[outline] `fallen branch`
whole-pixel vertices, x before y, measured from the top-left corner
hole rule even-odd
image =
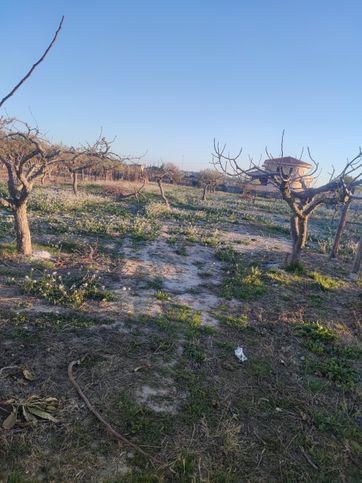
[[[126,438],[114,429],[100,414],[93,406],[76,381],[73,374],[73,367],[80,364],[80,360],[70,362],[68,366],[68,376],[72,384],[75,388],[82,399],[85,403],[88,408],[94,415],[107,429],[114,436],[123,443],[132,448],[136,451],[141,454],[149,460],[153,465],[165,468],[167,465],[162,462],[150,454],[145,451],[137,445]],[[173,473],[175,472],[169,467],[167,468]]]
[[[118,193],[117,196],[117,201],[120,201],[135,196],[138,201],[138,196],[141,192],[145,186],[146,182],[146,177],[143,181],[142,185],[131,193],[127,194]]]

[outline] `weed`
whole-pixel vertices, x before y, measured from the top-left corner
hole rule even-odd
[[[321,410],[316,412],[313,416],[313,422],[316,427],[319,431],[326,432],[332,432],[339,436],[360,439],[360,433],[359,429],[357,425],[353,419],[353,415],[346,414],[341,408],[336,414],[331,414]]]
[[[339,288],[343,285],[340,281],[336,280],[331,277],[325,276],[315,271],[313,272],[308,273],[308,276],[316,282],[316,286],[318,286],[321,290],[325,291],[332,290],[338,288]]]
[[[243,300],[244,299],[252,299],[265,293],[266,289],[261,270],[256,266],[244,267],[242,261],[240,254],[230,247],[220,248],[216,253],[216,258],[226,263],[227,269],[227,275],[223,281],[221,290],[222,296],[228,299],[234,298]]]
[[[200,326],[202,321],[202,316],[201,311],[194,311],[186,305],[180,304],[172,304],[167,308],[166,315],[167,319],[174,322],[182,323],[186,323],[191,327],[196,328]]]
[[[234,315],[229,313],[225,313],[225,311],[219,308],[212,311],[211,310],[211,314],[215,316],[218,320],[224,324],[224,325],[233,329],[242,329],[246,327],[247,326],[248,318],[246,315]]]
[[[325,343],[330,342],[336,339],[336,334],[329,328],[317,322],[315,323],[306,323],[299,325],[295,327],[294,332],[299,336],[301,336],[315,340]]]
[[[186,244],[185,242],[182,242],[178,244],[176,250],[175,249],[176,254],[180,255],[181,256],[186,256],[188,255],[187,251]]]
[[[153,278],[152,278],[145,281],[144,288],[147,289],[152,289],[156,290],[161,291],[161,290],[163,286],[163,278],[158,276]]]
[[[347,387],[353,387],[356,382],[358,382],[358,375],[354,368],[350,364],[345,361],[338,358],[333,357],[325,361],[318,361],[314,363],[309,364],[307,368],[307,372],[316,374],[324,377]]]
[[[288,272],[295,273],[293,274],[301,275],[305,274],[306,271],[304,265],[300,262],[296,262],[294,263],[289,265],[284,269]]]
[[[130,229],[130,233],[132,237],[135,241],[148,241],[157,239],[160,233],[161,228],[161,224],[156,218],[152,217],[148,218],[137,215],[131,225]]]
[[[171,298],[170,294],[167,293],[162,291],[163,290],[157,290],[156,294],[155,295],[158,300],[163,301],[169,301]]]
[[[186,483],[190,482],[195,481],[194,476],[195,469],[196,463],[194,456],[185,452],[183,452],[179,457],[175,464],[174,469],[177,475],[177,481],[181,483]]]
[[[204,352],[200,350],[199,346],[193,343],[186,343],[184,347],[184,352],[187,357],[195,361],[196,362],[201,363],[205,361],[206,360],[206,356]]]
[[[67,305],[73,307],[78,307],[88,299],[107,301],[112,299],[111,295],[100,283],[99,276],[89,274],[76,278],[69,276],[64,277],[56,272],[44,272],[41,278],[36,279],[32,271],[30,276],[26,276],[21,285],[22,290],[26,293],[40,297],[55,305]]]

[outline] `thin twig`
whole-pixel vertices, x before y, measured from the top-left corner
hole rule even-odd
[[[310,457],[306,452],[302,446],[300,446],[301,451],[304,456],[309,464],[315,469],[317,470],[319,469],[317,465],[314,463]]]
[[[20,367],[18,366],[12,365],[14,366],[6,366],[0,369],[0,377],[2,374],[5,370],[20,369]]]

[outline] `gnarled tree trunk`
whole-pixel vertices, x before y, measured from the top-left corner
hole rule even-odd
[[[165,193],[163,186],[162,180],[160,178],[157,182],[160,190],[161,196],[165,204],[168,209],[170,208],[170,205]]]
[[[207,193],[209,186],[210,185],[206,184],[205,185],[203,189],[202,201],[206,201],[207,199]]]
[[[73,171],[72,174],[72,186],[74,195],[77,195],[78,193],[78,173],[75,171]]]
[[[291,224],[292,249],[291,257],[288,257],[288,265],[292,266],[300,261],[301,253],[302,250],[305,246],[307,238],[308,230],[308,217],[302,217],[295,215],[293,215],[290,222]]]
[[[348,212],[352,199],[353,198],[349,198],[347,202],[343,206],[339,222],[334,240],[333,246],[331,251],[330,256],[331,259],[337,257],[338,251],[339,251],[340,243],[344,229],[347,220],[347,216]]]
[[[32,248],[31,235],[28,221],[27,208],[26,202],[19,205],[15,208],[14,214],[15,222],[15,226],[17,245],[17,249],[18,253],[28,256],[32,255]]]
[[[357,275],[359,271],[361,265],[362,259],[362,235],[359,241],[356,254],[354,260],[352,268],[351,273]]]

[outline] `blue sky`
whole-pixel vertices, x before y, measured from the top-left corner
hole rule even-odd
[[[0,97],[6,94],[40,54],[51,38],[61,15],[65,15],[64,27],[53,51],[22,89],[5,105],[7,113],[38,124],[53,140],[74,144],[94,140],[102,126],[105,134],[111,138],[117,134],[116,148],[122,153],[140,154],[148,150],[147,161],[172,161],[188,170],[208,167],[214,136],[236,151],[242,144],[245,153],[258,159],[266,144],[274,155],[278,154],[282,129],[286,129],[285,154],[298,155],[302,146],[310,146],[314,157],[320,160],[326,174],[331,164],[341,167],[346,158],[354,155],[362,143],[361,92],[362,3],[358,0],[283,1],[279,0],[132,0],[127,1],[57,0],[0,0],[0,26],[1,54]]]

